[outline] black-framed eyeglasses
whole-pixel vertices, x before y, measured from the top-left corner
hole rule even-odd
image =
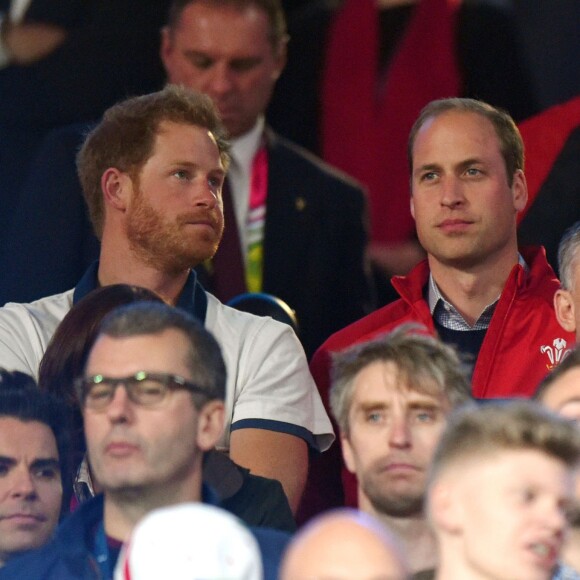
[[[169,392],[179,389],[184,389],[194,393],[209,396],[205,389],[177,375],[162,373],[151,373],[144,371],[139,371],[133,375],[119,378],[106,377],[100,374],[88,377],[81,377],[74,382],[82,406],[95,411],[104,411],[113,399],[118,386],[123,385],[130,400],[137,405],[148,407],[152,407],[162,404]]]

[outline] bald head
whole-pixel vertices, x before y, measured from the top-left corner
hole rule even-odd
[[[363,580],[404,580],[409,578],[408,567],[402,552],[393,536],[379,523],[370,516],[355,510],[336,510],[315,519],[296,536],[290,545],[282,563],[281,580],[345,580],[355,578]]]

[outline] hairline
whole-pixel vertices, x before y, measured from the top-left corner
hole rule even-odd
[[[418,135],[428,122],[450,113],[469,114],[476,115],[488,121],[492,127],[497,139],[505,170],[508,184],[511,188],[516,172],[525,170],[525,147],[520,132],[508,112],[500,108],[492,106],[485,102],[470,98],[451,97],[431,101],[422,110],[411,128],[407,145],[407,157],[411,183],[413,178],[414,164],[413,158],[415,145]],[[521,160],[518,155],[514,155],[514,168],[510,175],[507,158],[511,153],[503,148],[508,144],[503,142],[499,127],[500,122],[513,125],[513,135],[521,148]]]
[[[416,332],[423,327],[416,324],[403,324],[390,332],[367,342],[357,344],[333,355],[332,374],[332,383],[330,391],[330,404],[332,413],[341,430],[347,437],[350,432],[350,416],[355,395],[355,382],[362,371],[376,363],[393,363],[395,371],[405,382],[404,386],[395,385],[399,391],[405,389],[430,396],[442,395],[452,409],[471,400],[468,382],[461,368],[461,361],[457,353],[450,347],[432,337]],[[414,368],[411,361],[413,351],[425,357],[418,368]],[[452,366],[456,364],[458,368],[457,373],[453,374]],[[420,384],[427,384],[429,388],[421,388]],[[430,361],[435,356],[438,363]]]
[[[490,403],[483,407],[463,406],[452,418],[437,447],[428,474],[428,488],[457,465],[483,456],[487,457],[506,452],[521,451],[536,451],[557,460],[571,469],[580,462],[580,434],[574,434],[571,441],[563,438],[564,430],[576,433],[574,426],[556,413],[530,400],[505,403],[514,408],[511,425],[507,423],[510,411],[505,412],[500,409],[500,421],[493,425],[494,418],[490,416],[493,409],[497,409],[502,404]],[[536,420],[537,429],[530,435],[533,419]],[[488,426],[481,421],[487,418],[492,422]],[[467,436],[460,439],[460,433]],[[571,456],[573,447],[575,459]]]
[[[57,450],[57,454],[60,461],[60,453],[58,448],[57,439],[57,435],[55,431],[55,427],[46,420],[41,417],[27,416],[20,416],[16,413],[11,412],[7,411],[0,411],[0,420],[5,419],[12,419],[24,424],[37,423],[44,426],[49,429],[52,435],[55,446]]]
[[[268,24],[268,30],[267,37],[274,53],[275,54],[282,49],[289,39],[287,28],[286,19],[282,7],[279,14],[271,16],[265,8],[257,0],[250,0],[238,2],[235,0],[191,0],[183,2],[181,7],[177,8],[175,2],[171,3],[168,19],[164,28],[173,39],[176,30],[182,25],[183,12],[190,6],[196,4],[204,4],[218,9],[226,7],[241,13],[243,13],[253,8],[263,13],[266,17]],[[275,18],[278,18],[278,22],[275,22]]]

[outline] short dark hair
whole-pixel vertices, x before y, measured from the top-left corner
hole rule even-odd
[[[472,113],[477,114],[489,120],[492,124],[499,140],[501,153],[504,160],[509,187],[513,182],[513,178],[517,170],[524,170],[525,161],[524,144],[518,128],[511,116],[504,110],[475,99],[454,97],[435,100],[427,104],[421,111],[410,132],[407,153],[409,169],[412,176],[413,170],[413,150],[417,135],[428,119],[437,117],[449,111]]]
[[[201,127],[211,132],[216,141],[222,163],[226,169],[229,163],[229,145],[224,127],[211,100],[208,96],[183,87],[168,85],[162,91],[128,99],[118,103],[107,110],[101,121],[87,136],[77,156],[77,168],[85,199],[96,235],[101,239],[104,222],[104,204],[101,183],[102,176],[108,168],[112,167],[129,174],[134,182],[138,183],[138,177],[143,166],[151,156],[161,123],[170,122]]]
[[[203,3],[207,5],[219,7],[224,6],[232,7],[241,11],[251,7],[255,7],[264,12],[267,16],[270,28],[269,33],[269,38],[274,48],[278,48],[279,44],[287,39],[287,28],[284,10],[280,0],[173,0],[170,6],[168,15],[167,26],[170,31],[178,25],[182,12],[188,5],[196,3]]]
[[[562,287],[569,291],[574,290],[574,268],[580,266],[580,220],[568,228],[564,233],[560,241],[558,249],[558,266]]]
[[[70,458],[70,440],[69,415],[66,406],[63,401],[51,394],[40,390],[32,377],[22,372],[0,369],[0,418],[14,418],[24,422],[36,421],[45,425],[51,430],[54,436],[59,456],[59,462],[64,498],[69,497],[72,486],[72,472]],[[63,502],[62,511],[69,509]]]
[[[226,385],[226,369],[220,346],[212,335],[202,324],[186,311],[163,303],[149,302],[139,302],[118,308],[105,317],[99,329],[99,336],[103,335],[117,338],[157,334],[172,329],[182,332],[189,341],[189,350],[187,364],[191,373],[191,381],[203,389],[210,400],[225,400]],[[194,403],[197,399],[194,392]]]

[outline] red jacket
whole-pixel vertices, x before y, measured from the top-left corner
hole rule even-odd
[[[564,353],[574,343],[574,334],[563,330],[556,319],[553,307],[553,295],[560,285],[547,261],[543,248],[529,248],[521,250],[529,269],[527,275],[519,264],[513,267],[507,280],[478,355],[472,378],[473,396],[480,398],[531,396],[540,381],[551,368],[561,360]],[[406,322],[419,322],[435,333],[434,326],[427,301],[423,298],[424,288],[428,281],[429,272],[428,263],[424,260],[407,277],[396,277],[391,281],[401,298],[335,333],[318,349],[311,362],[310,368],[319,389],[325,407],[329,410],[328,397],[330,378],[330,354],[344,349],[354,344],[372,339]],[[343,469],[346,505],[356,505],[356,480]],[[324,471],[312,484],[327,488],[331,480],[338,482],[329,471],[334,468],[327,464]],[[328,497],[337,492],[320,492],[320,498]],[[335,454],[334,470],[336,468],[336,449]]]

